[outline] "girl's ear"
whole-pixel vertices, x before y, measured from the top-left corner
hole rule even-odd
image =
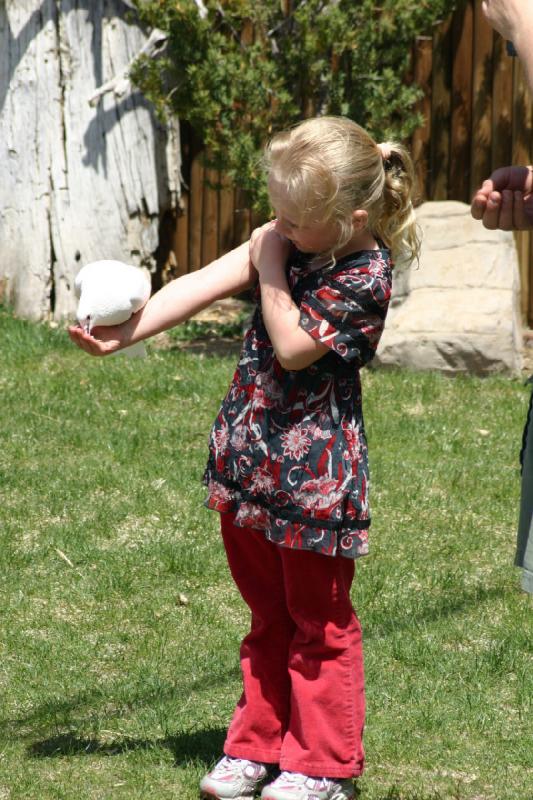
[[[354,230],[358,231],[362,231],[367,227],[368,223],[368,214],[366,210],[358,209],[352,212],[352,223]]]

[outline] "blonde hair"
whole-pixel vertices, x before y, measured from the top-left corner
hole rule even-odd
[[[343,117],[324,116],[306,120],[292,129],[274,136],[266,150],[265,157],[269,178],[283,186],[284,193],[299,224],[311,221],[332,221],[338,225],[339,235],[335,250],[344,246],[353,235],[352,214],[354,210],[365,210],[368,215],[368,228],[391,252],[393,259],[418,259],[420,246],[413,203],[415,181],[413,164],[408,152],[403,146],[394,142],[388,142],[378,145],[366,131],[353,121]]]

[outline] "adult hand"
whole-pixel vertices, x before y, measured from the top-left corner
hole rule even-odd
[[[250,256],[252,263],[260,275],[266,270],[272,269],[277,270],[284,268],[290,251],[291,245],[290,241],[276,231],[276,221],[272,221],[254,230],[250,238]]]
[[[533,0],[483,0],[482,7],[484,13],[489,23],[505,38],[514,42],[518,35],[525,28],[533,25]]]
[[[489,229],[516,230],[524,230],[533,228],[533,167],[510,166],[498,169],[484,182],[473,198],[471,208],[471,213],[474,218],[482,221],[484,226]]]

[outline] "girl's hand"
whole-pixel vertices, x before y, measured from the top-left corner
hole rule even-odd
[[[276,221],[272,221],[253,231],[250,240],[250,258],[254,266],[260,275],[267,271],[273,270],[277,271],[285,266],[291,247],[291,242],[276,231]]]
[[[93,356],[104,356],[109,355],[127,346],[130,342],[126,341],[125,332],[125,327],[128,323],[118,326],[98,326],[93,329],[91,334],[86,333],[82,327],[78,326],[72,326],[67,329],[70,339],[81,349]]]

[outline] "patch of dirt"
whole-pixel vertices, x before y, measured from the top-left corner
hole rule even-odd
[[[158,349],[179,350],[201,355],[220,356],[222,357],[231,355],[237,357],[240,355],[242,340],[237,338],[232,339],[221,337],[211,337],[195,340],[185,340],[181,341],[171,340],[168,336],[166,342],[159,341],[159,337],[154,337],[153,341]]]
[[[203,337],[198,339],[184,340],[176,340],[165,332],[153,337],[152,342],[158,349],[169,350],[169,349],[186,351],[192,353],[224,356],[229,355],[239,356],[242,344],[242,335],[233,337],[215,336]],[[250,304],[237,298],[225,298],[214,303],[195,316],[190,320],[201,322],[220,324],[232,323],[238,321],[251,308]]]
[[[229,323],[238,320],[251,305],[245,301],[234,298],[225,298],[214,303],[192,318],[194,321],[204,322]]]

